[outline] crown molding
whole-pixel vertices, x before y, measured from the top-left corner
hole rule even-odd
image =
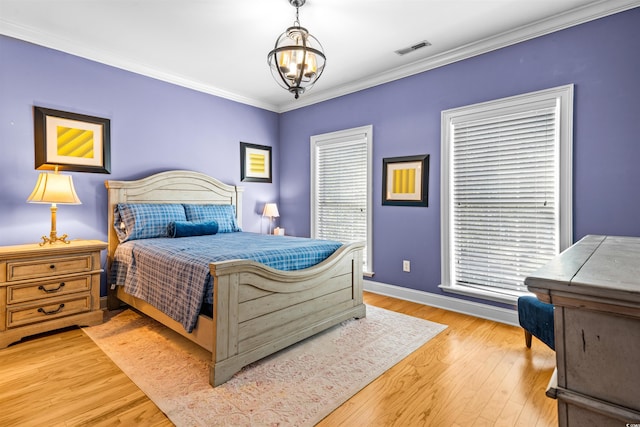
[[[198,82],[175,74],[169,73],[129,60],[111,52],[93,50],[80,43],[29,27],[18,25],[0,18],[0,34],[18,39],[66,53],[145,76],[230,100],[275,112],[279,109],[277,105],[265,103],[252,98],[243,96]]]
[[[468,44],[391,70],[371,77],[320,92],[305,95],[298,100],[281,104],[278,112],[282,113],[318,103],[417,74],[499,49],[604,17],[635,8],[640,6],[640,0],[600,0],[599,2],[590,4],[531,24]]]
[[[300,99],[280,104],[266,103],[256,99],[240,95],[192,80],[182,76],[165,72],[121,57],[111,52],[97,52],[79,43],[28,27],[17,25],[0,18],[0,34],[8,36],[67,53],[149,77],[233,101],[278,113],[294,110],[417,74],[525,41],[640,6],[640,0],[600,0],[600,1],[506,32],[465,45],[406,65],[398,68],[347,84],[314,93],[307,93]]]

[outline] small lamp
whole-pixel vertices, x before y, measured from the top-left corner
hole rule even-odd
[[[275,203],[266,203],[264,207],[263,213],[263,217],[269,217],[269,234],[272,234],[272,228],[273,218],[278,217],[279,217],[279,214],[277,206]]]
[[[82,204],[76,193],[73,184],[71,176],[58,174],[58,169],[56,165],[55,173],[40,173],[35,188],[27,200],[30,203],[51,203],[51,229],[49,237],[42,236],[41,246],[47,243],[53,244],[59,241],[67,244],[71,242],[66,240],[68,236],[66,233],[58,238],[56,228],[56,220],[57,204]]]

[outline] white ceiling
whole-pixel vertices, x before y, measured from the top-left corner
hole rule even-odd
[[[267,54],[274,46],[276,37],[294,22],[295,8],[283,0],[0,0],[0,33],[142,74],[273,111],[286,111],[389,81],[617,12],[640,6],[640,0],[311,0],[300,9],[300,23],[320,40],[327,56],[327,64],[323,75],[313,88],[296,100],[273,80],[266,61]],[[393,52],[423,40],[428,40],[432,45],[401,57]]]

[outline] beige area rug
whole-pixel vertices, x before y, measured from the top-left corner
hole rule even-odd
[[[176,333],[145,316],[131,310],[125,310],[101,325],[83,329],[97,344],[177,426],[312,426],[380,375],[446,328],[442,325],[368,305],[366,319],[345,321],[341,324],[246,367],[223,385],[213,388],[208,384],[208,366],[210,354]]]

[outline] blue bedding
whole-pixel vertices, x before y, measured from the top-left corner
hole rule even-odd
[[[124,286],[126,292],[151,304],[184,326],[186,331],[191,332],[195,326],[203,302],[212,304],[212,280],[209,270],[209,262],[237,259],[250,259],[264,264],[275,269],[289,271],[308,268],[321,262],[343,245],[339,242],[283,236],[266,235],[246,232],[236,232],[180,238],[158,238],[128,241],[119,245],[115,252],[110,275],[110,285]]]

